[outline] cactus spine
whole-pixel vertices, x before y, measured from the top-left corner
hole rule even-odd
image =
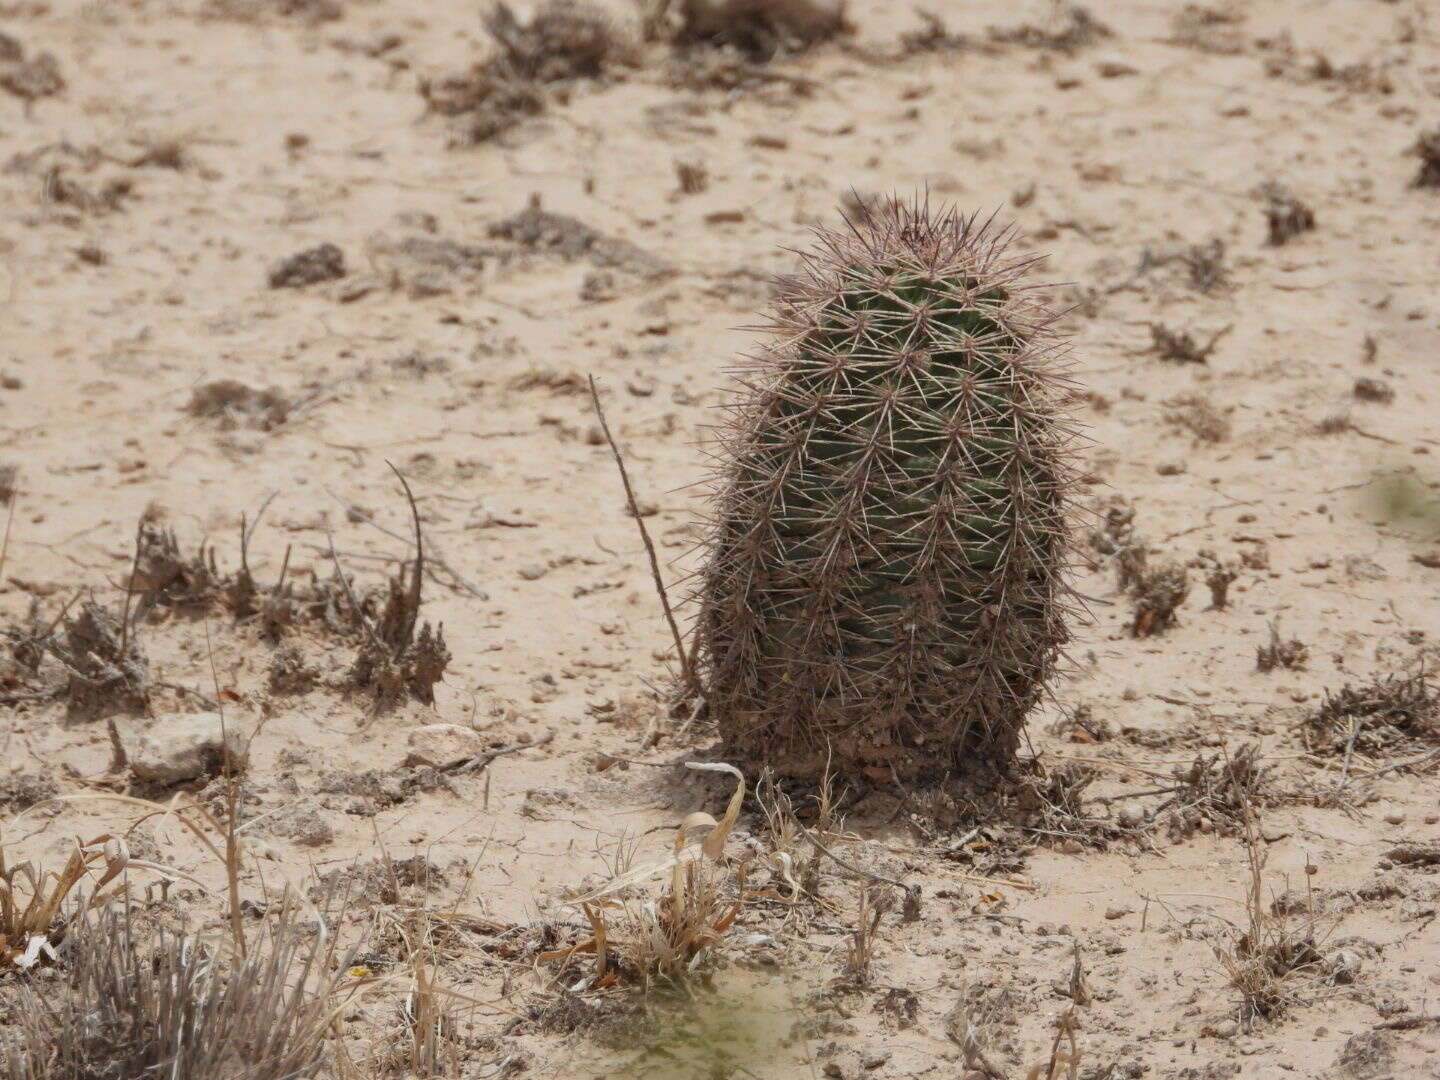
[[[1009,251],[1013,233],[947,209],[893,200],[870,207],[843,231],[820,230],[797,275],[784,281],[767,325],[768,342],[747,366],[722,436],[706,555],[698,580],[697,648],[713,713],[728,744],[788,774],[813,776],[828,767],[882,778],[939,775],[982,761],[1002,766],[1014,756],[1025,719],[1054,670],[1071,602],[1065,579],[1071,542],[1067,518],[1075,432],[1061,405],[1069,386],[1050,317],[1021,279],[1033,260]]]

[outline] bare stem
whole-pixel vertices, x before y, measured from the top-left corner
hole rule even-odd
[[[654,582],[665,617],[673,637],[682,678],[687,687],[698,697],[703,696],[703,690],[695,673],[671,607],[660,570],[656,551],[640,512],[622,456],[610,429],[601,404],[595,379],[592,374],[589,378],[589,387],[596,414],[617,466],[625,492],[629,511],[635,521],[646,550]]]

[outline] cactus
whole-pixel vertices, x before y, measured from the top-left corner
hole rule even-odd
[[[1070,387],[1052,317],[1022,280],[1034,259],[1010,251],[1013,231],[919,201],[871,203],[843,232],[820,229],[798,275],[784,280],[767,326],[769,342],[746,366],[722,436],[704,561],[697,576],[695,646],[711,712],[732,751],[757,757],[780,773],[814,777],[828,768],[885,779],[934,776],[982,763],[1003,767],[1014,758],[1025,718],[1055,670],[1072,596],[1065,582],[1071,546],[1068,512],[1075,430],[1060,404]]]

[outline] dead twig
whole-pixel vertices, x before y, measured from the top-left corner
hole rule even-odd
[[[524,750],[543,746],[554,740],[556,733],[555,729],[550,729],[540,738],[530,742],[516,743],[501,747],[460,761],[451,767],[447,767],[441,771],[457,775],[476,771],[485,767],[499,757]]]
[[[814,847],[844,869],[856,875],[876,882],[893,886],[901,890],[905,896],[903,909],[905,921],[910,922],[919,914],[921,886],[907,883],[871,870],[860,868],[837,855],[823,844],[813,830],[805,830],[805,837]]]
[[[660,570],[657,553],[641,515],[623,459],[609,426],[601,404],[595,379],[592,374],[589,378],[589,388],[594,408],[603,433],[608,443],[620,474],[626,497],[628,509],[638,528],[644,545],[663,612],[673,637],[683,682],[697,698],[703,698],[703,689],[696,675],[672,610]]]
[[[457,585],[478,599],[488,599],[488,594],[470,582],[451,566],[436,548],[432,537],[428,560],[431,565],[431,578],[444,585],[435,573],[435,569],[441,570],[452,579],[452,585]],[[410,546],[415,543],[412,539],[379,523],[359,506],[345,499],[326,486],[325,492],[346,510],[347,515],[353,519],[372,526],[381,532]]]

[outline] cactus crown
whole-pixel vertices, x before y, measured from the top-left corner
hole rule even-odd
[[[1070,547],[1066,512],[1075,432],[1059,407],[1068,385],[1049,314],[1020,280],[1033,260],[1007,252],[1013,233],[949,210],[893,200],[869,207],[845,232],[820,230],[797,275],[784,281],[768,324],[769,342],[745,369],[722,439],[705,564],[698,575],[696,637],[710,705],[726,739],[788,773],[812,774],[830,764],[889,776],[948,771],[974,757],[1002,761],[1014,755],[1025,716],[1053,671],[1070,604],[1064,578]]]

